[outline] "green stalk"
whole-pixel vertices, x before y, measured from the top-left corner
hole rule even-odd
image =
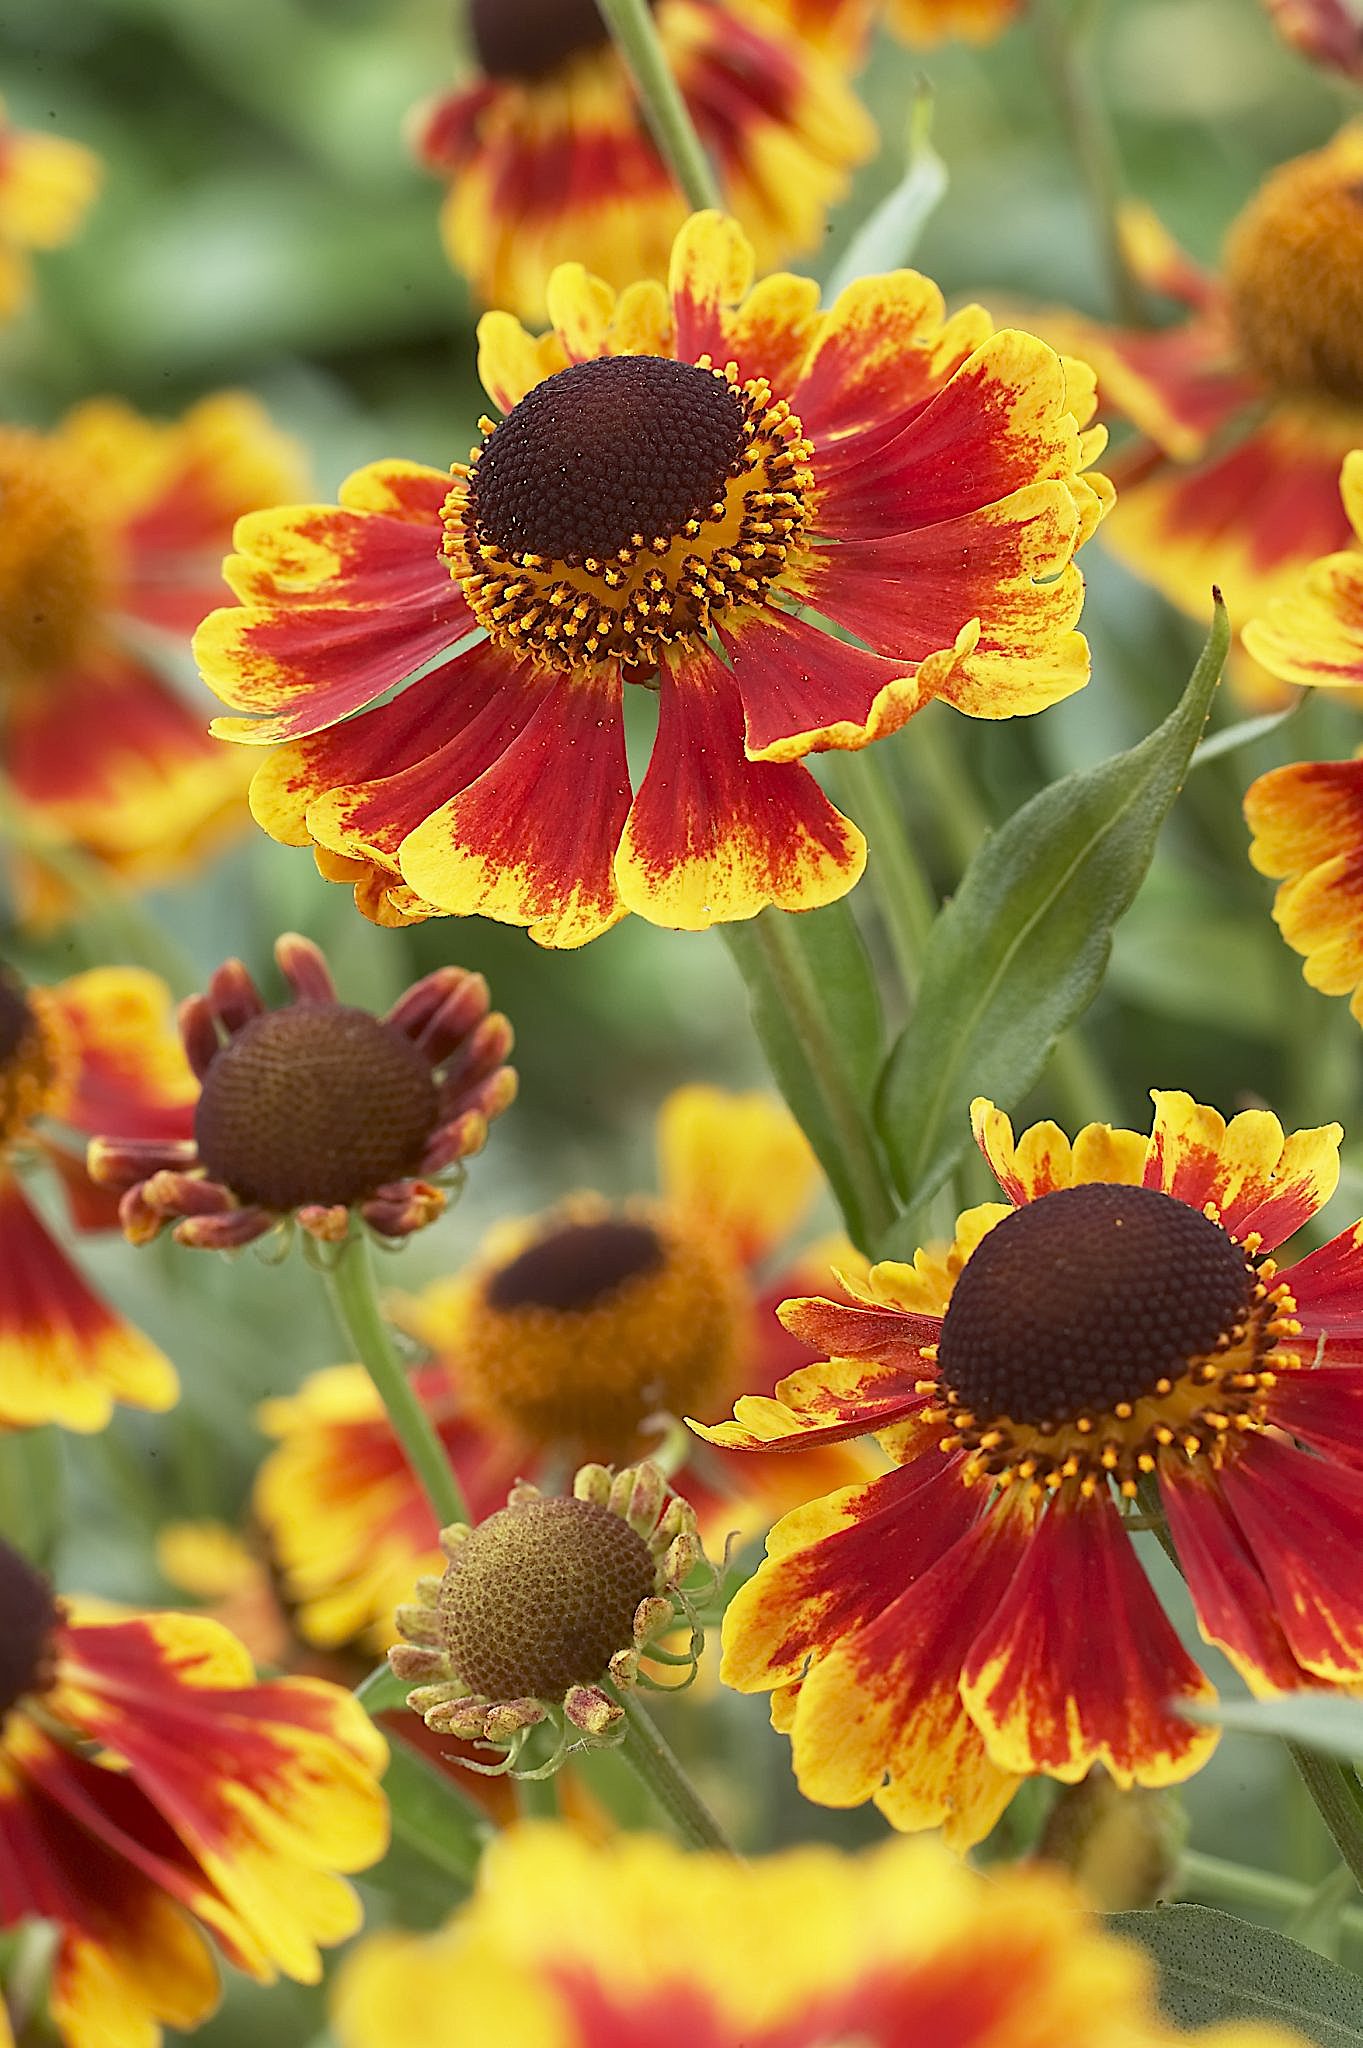
[[[723,202],[716,179],[663,51],[647,0],[597,0],[598,10],[635,84],[648,124],[663,157],[687,201],[694,210],[720,208]]]
[[[1218,1903],[1274,1912],[1284,1917],[1295,1915],[1311,1905],[1320,1888],[1302,1880],[1255,1869],[1221,1858],[1187,1850],[1180,1858],[1177,1890],[1180,1896],[1193,1896]],[[1342,1928],[1355,1937],[1363,1935],[1363,1907],[1347,1908],[1340,1916]]]
[[[626,1734],[621,1752],[669,1819],[680,1839],[690,1847],[717,1851],[734,1857],[738,1853],[706,1805],[648,1712],[632,1694],[617,1694],[626,1715]]]
[[[1120,320],[1130,325],[1145,325],[1146,311],[1142,290],[1128,263],[1120,231],[1121,178],[1110,121],[1080,43],[1091,6],[1080,6],[1067,18],[1058,0],[1030,0],[1029,15],[1090,206],[1102,249],[1112,299]]]
[[[794,914],[768,909],[740,924],[719,927],[749,990],[755,1011],[769,1003],[783,1013],[801,1042],[811,1088],[817,1094],[827,1127],[836,1134],[838,1157],[866,1239],[874,1245],[890,1228],[898,1212],[867,1110],[847,1063],[846,1049],[807,971],[793,934]]]
[[[846,804],[864,830],[870,846],[867,877],[882,917],[906,1001],[911,1002],[918,984],[921,953],[939,907],[905,828],[900,801],[891,785],[883,761],[873,747],[838,754],[834,766],[836,782]]]
[[[351,1233],[328,1275],[331,1296],[343,1329],[347,1332],[384,1405],[391,1424],[441,1526],[469,1521],[468,1509],[440,1438],[416,1395],[397,1352],[379,1306],[370,1250],[362,1225],[352,1218]]]

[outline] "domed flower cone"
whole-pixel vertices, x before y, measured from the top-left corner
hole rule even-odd
[[[805,910],[845,895],[864,869],[865,842],[800,764],[808,753],[870,745],[938,695],[969,716],[1000,718],[1039,710],[1083,686],[1089,671],[1075,553],[1104,513],[1111,487],[1088,471],[1104,439],[1090,429],[1091,373],[972,306],[947,320],[938,288],[912,271],[858,281],[823,313],[810,280],[776,275],[755,283],[752,250],[733,220],[695,214],[674,243],[669,290],[645,280],[618,294],[574,263],[549,279],[553,330],[534,337],[503,312],[480,323],[480,374],[502,418],[483,420],[483,443],[451,471],[382,462],[348,480],[339,507],[290,507],[241,522],[227,576],[242,602],[206,620],[195,641],[205,679],[236,713],[215,726],[227,739],[276,747],[252,783],[255,816],[277,840],[316,847],[323,872],[353,884],[360,909],[383,924],[450,912],[523,925],[544,945],[581,946],[632,910],[664,926],[696,930],[775,906]],[[623,710],[624,685],[647,687],[658,711],[658,734],[638,792],[631,792]]]
[[[733,1448],[789,1452],[870,1431],[894,1461],[894,1471],[796,1510],[772,1530],[766,1562],[728,1608],[722,1676],[739,1690],[774,1692],[773,1719],[792,1739],[795,1773],[806,1796],[835,1807],[873,1801],[901,1829],[939,1826],[962,1847],[985,1836],[1027,1773],[1076,1782],[1101,1763],[1119,1785],[1178,1783],[1206,1761],[1217,1734],[1176,1711],[1216,1696],[1165,1615],[1132,1547],[1123,1517],[1134,1499],[1166,1516],[1201,1628],[1258,1694],[1363,1683],[1363,1595],[1354,1562],[1363,1539],[1363,1232],[1350,1228],[1321,1249],[1280,1267],[1274,1254],[1329,1198],[1338,1180],[1338,1125],[1287,1136],[1268,1112],[1248,1111],[1228,1123],[1182,1094],[1158,1092],[1151,1136],[1091,1124],[1072,1143],[1047,1123],[1015,1139],[1007,1118],[984,1101],[974,1106],[976,1136],[1007,1200],[964,1212],[950,1250],[878,1266],[854,1307],[818,1299],[788,1302],[782,1316],[828,1357],[701,1434]]]
[[[628,1462],[656,1446],[667,1419],[755,1386],[767,1390],[815,1354],[782,1329],[773,1310],[783,1295],[818,1284],[832,1259],[851,1272],[860,1268],[850,1244],[778,1256],[814,1196],[818,1173],[807,1144],[785,1108],[771,1098],[690,1085],[669,1096],[659,1119],[660,1195],[614,1203],[581,1194],[534,1218],[499,1224],[463,1271],[387,1303],[390,1319],[431,1354],[412,1372],[412,1386],[439,1435],[475,1522],[494,1511],[517,1476],[544,1482],[567,1461]],[[302,1635],[324,1648],[361,1637],[381,1650],[391,1641],[392,1613],[417,1576],[439,1570],[438,1523],[368,1376],[359,1365],[340,1365],[311,1376],[297,1393],[265,1402],[259,1423],[278,1442],[259,1470],[254,1502]],[[737,1456],[693,1442],[672,1476],[713,1552],[764,1532],[775,1516],[808,1497],[870,1475],[861,1450],[840,1445],[807,1460]]]
[[[1151,330],[1109,328],[1069,314],[1037,322],[1061,346],[1081,351],[1098,372],[1100,406],[1133,422],[1144,439],[1116,459],[1122,493],[1104,536],[1112,551],[1180,608],[1202,620],[1213,583],[1220,587],[1237,629],[1290,588],[1313,558],[1344,546],[1350,535],[1336,487],[1341,461],[1363,436],[1363,125],[1354,122],[1324,148],[1284,164],[1270,175],[1228,231],[1219,275],[1200,270],[1146,209],[1129,209],[1124,225],[1129,261],[1149,293],[1181,309],[1175,324]]]
[[[352,1211],[381,1238],[399,1239],[433,1221],[447,1205],[440,1181],[459,1177],[461,1162],[485,1144],[489,1123],[515,1099],[515,1074],[505,1063],[513,1038],[506,1018],[489,1010],[485,980],[456,967],[442,969],[414,984],[383,1019],[340,1002],[321,952],[310,942],[293,933],[278,940],[274,954],[294,1001],[270,1011],[241,963],[229,962],[214,974],[208,992],[181,1005],[181,1028],[188,1058],[200,1082],[192,1140],[169,1145],[98,1138],[90,1146],[89,1171],[100,1185],[121,1190],[120,1218],[131,1242],[149,1242],[169,1223],[179,1243],[224,1250],[251,1242],[288,1221],[322,1243],[346,1240]]]
[[[413,1685],[407,1701],[431,1729],[504,1752],[499,1763],[471,1768],[516,1771],[530,1730],[548,1722],[557,1738],[550,1756],[522,1775],[541,1777],[557,1770],[570,1745],[618,1743],[625,1735],[625,1712],[617,1694],[639,1683],[641,1659],[683,1620],[691,1627],[693,1671],[703,1640],[685,1585],[704,1560],[692,1509],[668,1490],[660,1469],[648,1463],[613,1473],[598,1465],[580,1468],[569,1497],[546,1496],[524,1482],[512,1487],[506,1506],[472,1528],[459,1523],[440,1532],[447,1563],[442,1577],[419,1581],[415,1601],[398,1609],[397,1626],[404,1640],[388,1653],[394,1674]]]
[[[248,1654],[226,1629],[204,1617],[158,1613],[115,1618],[59,1597],[15,1550],[0,1547],[0,1929],[41,1918],[56,1928],[50,2013],[66,2048],[139,2048],[159,2041],[161,2026],[193,2027],[215,2007],[219,1989],[212,1948],[260,1982],[321,1977],[320,1948],[345,1939],[360,1925],[360,1904],[342,1876],[379,1860],[387,1846],[389,1816],[380,1784],[386,1747],[359,1705],[343,1689],[315,1680],[258,1681]]]
[[[107,1130],[124,1143],[174,1144],[190,1129],[195,1082],[170,1025],[170,993],[156,978],[139,970],[106,966],[47,987],[32,986],[0,966],[0,1428],[54,1423],[85,1433],[105,1428],[118,1402],[161,1412],[175,1403],[179,1384],[169,1360],[90,1286],[30,1202],[21,1177],[33,1168],[57,1173],[72,1221],[81,1232],[112,1228],[117,1220],[114,1206],[88,1176],[69,1134]]]
[[[447,253],[484,302],[506,306],[522,318],[543,319],[549,273],[564,260],[580,260],[613,287],[666,274],[672,239],[686,217],[685,204],[650,132],[625,67],[612,45],[594,0],[472,0],[468,16],[475,70],[470,80],[415,109],[408,128],[418,160],[449,184],[440,224]],[[875,127],[838,71],[761,0],[654,0],[654,20],[664,53],[732,211],[746,223],[764,269],[818,243],[830,207],[847,193],[852,169],[875,151]]]

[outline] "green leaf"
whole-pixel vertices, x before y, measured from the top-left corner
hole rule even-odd
[[[489,1829],[485,1818],[447,1774],[390,1736],[390,1758],[382,1783],[390,1805],[395,1839],[418,1853],[461,1887],[471,1886]]]
[[[1219,600],[1209,639],[1182,699],[1162,725],[1137,746],[1091,769],[1069,775],[1034,797],[980,847],[954,896],[935,921],[924,950],[920,1000],[888,1063],[877,1108],[880,1128],[902,1195],[915,1205],[940,1188],[969,1142],[968,1104],[982,1094],[1009,1109],[1037,1081],[1058,1038],[1085,1010],[1102,982],[1117,921],[1130,905],[1150,864],[1160,827],[1184,780],[1227,654],[1229,628]]]
[[[1299,699],[1279,710],[1264,714],[1222,728],[1200,743],[1194,752],[1190,766],[1195,769],[1266,737],[1279,728],[1296,714],[1303,700]]]
[[[753,1024],[774,1077],[818,1157],[841,1208],[851,1236],[866,1250],[893,1221],[894,1206],[874,1136],[871,1106],[885,1046],[878,987],[861,935],[845,900],[812,911],[794,914],[768,910],[748,922],[723,925],[720,929],[747,986]]]
[[[1318,1753],[1350,1761],[1363,1757],[1363,1701],[1335,1692],[1310,1691],[1262,1699],[1223,1699],[1208,1707],[1179,1705],[1186,1717],[1242,1733],[1282,1739]]]
[[[824,289],[824,302],[829,303],[848,285],[865,276],[879,275],[909,263],[925,224],[943,198],[948,186],[948,171],[930,141],[934,96],[926,79],[916,81],[908,126],[906,171],[899,182],[874,209],[860,227],[831,272]]]
[[[375,1667],[355,1689],[355,1698],[373,1720],[382,1712],[406,1708],[406,1699],[411,1686],[397,1677],[385,1659]]]
[[[1359,2048],[1363,2041],[1363,1984],[1356,1975],[1275,1932],[1203,1906],[1182,1904],[1110,1916],[1109,1927],[1146,1948],[1159,1966],[1161,2003],[1175,2023],[1190,2028],[1225,2019],[1258,2019],[1292,2027],[1321,2048]]]

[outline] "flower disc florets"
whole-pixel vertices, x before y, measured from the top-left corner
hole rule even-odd
[[[1278,1342],[1296,1331],[1289,1292],[1271,1286],[1273,1263],[1253,1260],[1254,1242],[1238,1245],[1213,1218],[1160,1191],[1139,1186],[1093,1182],[1047,1193],[1014,1210],[986,1233],[967,1261],[954,1287],[935,1351],[944,1405],[927,1413],[950,1424],[947,1445],[972,1449],[971,1475],[1010,1484],[1018,1478],[1050,1491],[1073,1477],[1091,1489],[1114,1477],[1124,1492],[1133,1493],[1140,1474],[1154,1472],[1159,1451],[1176,1446],[1186,1457],[1221,1457],[1239,1432],[1259,1426],[1263,1394],[1278,1372],[1301,1362]]]
[[[50,1679],[51,1639],[60,1617],[60,1608],[48,1580],[9,1545],[0,1542],[0,1732],[10,1711],[22,1697],[43,1690]]]
[[[449,1343],[467,1401],[489,1425],[560,1453],[628,1458],[640,1449],[640,1431],[656,1416],[690,1414],[720,1396],[740,1372],[747,1324],[743,1276],[719,1233],[661,1203],[639,1201],[617,1210],[595,1196],[581,1194],[535,1220],[516,1247],[476,1268],[458,1292]]]
[[[373,1014],[334,1002],[304,1002],[256,1018],[228,1041],[205,1073],[194,1127],[200,1155],[210,1176],[231,1186],[241,1198],[278,1211],[309,1203],[347,1205],[417,1169],[438,1117],[438,1094],[431,1066],[412,1041],[387,1028]]]
[[[16,429],[0,429],[0,674],[6,682],[59,669],[78,652],[105,591],[108,567],[104,545],[80,498],[79,485],[41,436]]]
[[[551,73],[580,52],[604,45],[609,35],[595,0],[470,0],[469,25],[474,49],[481,71],[494,78],[533,80]]]
[[[28,988],[9,970],[0,968],[0,1146],[18,1138],[34,1118],[50,1107],[61,1091],[69,1056],[58,1017],[39,992]]]
[[[739,383],[736,371],[652,356],[621,355],[572,364],[536,385],[499,424],[483,421],[485,439],[467,467],[457,465],[443,514],[445,559],[480,622],[497,643],[566,669],[615,657],[632,666],[653,667],[663,646],[706,633],[712,614],[759,601],[771,581],[786,572],[808,519],[812,489],[811,446],[791,409],[761,377]]]
[[[389,1653],[394,1673],[416,1685],[407,1700],[432,1729],[506,1749],[495,1770],[514,1769],[530,1729],[548,1720],[558,1735],[552,1756],[531,1775],[556,1769],[571,1739],[610,1743],[621,1735],[623,1711],[612,1689],[651,1682],[639,1667],[648,1645],[684,1617],[692,1626],[692,1671],[703,1640],[682,1585],[703,1561],[693,1509],[668,1490],[659,1468],[646,1463],[614,1474],[599,1465],[579,1469],[571,1497],[546,1497],[528,1483],[513,1488],[507,1505],[473,1529],[458,1524],[440,1533],[449,1564],[442,1578],[419,1581],[414,1602],[398,1610],[402,1642]]]
[[[1363,149],[1346,147],[1348,132],[1326,149],[1291,161],[1270,176],[1230,229],[1225,252],[1225,275],[1236,332],[1247,360],[1272,384],[1356,403],[1363,397]]]
[[[187,1055],[201,1085],[193,1143],[94,1141],[88,1167],[98,1182],[125,1190],[120,1212],[126,1236],[144,1242],[173,1220],[180,1242],[222,1250],[250,1242],[288,1218],[320,1242],[341,1242],[350,1232],[352,1210],[381,1237],[400,1238],[434,1220],[447,1201],[437,1180],[459,1177],[462,1160],[482,1149],[490,1122],[515,1099],[515,1074],[504,1062],[513,1038],[507,1019],[490,1010],[484,979],[458,968],[442,969],[413,986],[383,1019],[339,1002],[324,959],[311,943],[289,934],[276,945],[276,958],[296,1000],[271,1012],[241,963],[229,962],[213,976],[208,993],[182,1005],[181,1026]]]

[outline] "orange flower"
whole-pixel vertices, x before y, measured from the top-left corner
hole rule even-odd
[[[79,406],[51,435],[0,427],[0,491],[7,509],[0,544],[0,763],[37,824],[128,881],[160,878],[243,816],[243,778],[229,751],[213,745],[202,718],[148,661],[124,622],[182,639],[221,595],[219,556],[237,516],[298,486],[302,475],[295,449],[276,433],[255,401],[239,393],[205,399],[174,425],[153,424],[113,400]],[[43,919],[64,912],[70,901],[60,880],[30,857],[18,869],[26,913]]]
[[[1204,619],[1213,582],[1221,588],[1237,628],[1288,588],[1311,560],[1348,540],[1335,482],[1345,451],[1363,441],[1363,249],[1363,124],[1352,124],[1318,152],[1295,159],[1273,172],[1229,229],[1220,276],[1208,275],[1177,247],[1151,213],[1132,208],[1125,222],[1128,256],[1149,291],[1180,306],[1182,318],[1158,330],[1114,329],[1069,315],[1048,323],[1059,345],[1081,349],[1097,370],[1101,403],[1132,421],[1145,439],[1118,459],[1122,497],[1105,535],[1114,553],[1182,610]]]
[[[1025,0],[768,0],[785,24],[801,38],[844,62],[858,63],[864,55],[874,21],[880,17],[893,32],[913,47],[926,47],[953,36],[978,44],[992,40],[1016,18]]]
[[[753,254],[734,221],[703,212],[679,233],[668,293],[646,282],[617,295],[574,264],[550,278],[555,328],[537,339],[503,313],[480,323],[481,377],[504,418],[451,475],[405,462],[377,463],[343,485],[340,506],[289,508],[241,521],[227,575],[242,603],[207,619],[195,642],[206,680],[241,716],[217,721],[223,737],[278,747],[253,781],[254,814],[277,840],[315,847],[322,872],[354,883],[360,908],[380,923],[475,912],[524,926],[544,945],[580,946],[630,912],[685,930],[840,898],[862,873],[866,843],[800,764],[808,753],[871,744],[938,695],[968,715],[994,719],[1039,710],[1083,686],[1089,671],[1075,553],[1104,513],[1111,487],[1085,471],[1099,451],[1088,371],[971,307],[946,320],[938,288],[912,271],[859,281],[822,314],[811,281],[778,275],[752,286]],[[659,723],[648,771],[631,797],[623,705],[625,682],[648,685]],[[835,638],[804,607],[857,639]]]
[[[0,1543],[0,1927],[11,1928],[33,1916],[53,1922],[59,1938],[51,1988],[52,2017],[67,2048],[151,2048],[164,2025],[192,2028],[214,2008],[219,1990],[208,1937],[231,1963],[265,1983],[283,1975],[314,1983],[321,1975],[320,1949],[350,1936],[360,1925],[359,1903],[340,1875],[376,1862],[387,1846],[387,1808],[378,1780],[387,1754],[382,1739],[349,1693],[318,1680],[257,1681],[249,1655],[228,1631],[207,1618],[163,1613],[115,1617],[60,1600],[17,1552]]]
[[[117,1220],[112,1205],[93,1184],[61,1132],[105,1130],[129,1140],[171,1141],[189,1129],[195,1082],[169,1026],[169,992],[154,977],[134,969],[101,968],[49,988],[26,987],[11,972],[0,972],[0,1429],[54,1422],[85,1433],[105,1427],[117,1400],[153,1410],[167,1410],[178,1396],[176,1375],[162,1352],[93,1292],[27,1200],[18,1169],[44,1164],[56,1170],[78,1229],[110,1228]]]
[[[433,1934],[380,1933],[360,1943],[339,1974],[332,2019],[342,2048],[406,2048],[413,2039],[478,2040],[527,2048],[734,2048],[826,2048],[833,2042],[872,2048],[1284,2048],[1307,2048],[1299,2036],[1238,2020],[1184,2034],[1161,2019],[1150,1958],[1081,1914],[1076,1896],[1055,1874],[1035,1864],[973,1872],[932,1842],[889,1842],[854,1857],[825,1846],[804,1846],[750,1862],[686,1852],[654,1836],[632,1834],[593,1846],[561,1827],[533,1823],[490,1844],[472,1900]]]
[[[473,0],[469,18],[476,72],[471,82],[414,110],[411,138],[420,161],[450,184],[440,223],[450,261],[472,279],[480,298],[536,320],[544,316],[546,280],[556,263],[578,257],[611,285],[624,288],[635,276],[665,276],[672,240],[687,210],[641,114],[632,86],[593,0]],[[837,71],[787,30],[761,0],[655,0],[655,22],[668,61],[720,180],[727,204],[746,223],[763,269],[819,242],[829,206],[845,195],[852,167],[873,154],[875,128]]]
[[[172,1221],[177,1242],[204,1249],[230,1250],[295,1224],[318,1241],[340,1243],[349,1233],[352,1211],[381,1238],[396,1241],[433,1222],[447,1205],[439,1180],[460,1179],[463,1161],[483,1148],[490,1123],[514,1101],[517,1077],[505,1063],[512,1031],[505,1017],[489,1010],[487,982],[454,966],[438,970],[409,988],[383,1019],[340,1002],[321,950],[295,933],[276,942],[275,957],[294,1000],[270,1011],[240,961],[228,961],[211,978],[208,994],[182,1003],[180,1020],[186,1053],[200,1084],[194,1108],[194,1138],[172,1141],[99,1135],[89,1147],[88,1170],[100,1186],[121,1190],[120,1219],[130,1242],[147,1243]]]
[[[58,247],[73,238],[101,183],[102,167],[95,155],[80,145],[58,137],[14,127],[6,118],[4,103],[0,99],[0,325],[12,318],[26,302],[32,285],[28,251]]]
[[[854,1306],[815,1299],[786,1303],[782,1318],[827,1357],[701,1435],[729,1448],[794,1453],[873,1431],[897,1463],[894,1472],[799,1508],[771,1531],[767,1561],[728,1608],[721,1677],[741,1691],[769,1691],[804,1793],[834,1807],[873,1801],[901,1829],[938,1826],[963,1847],[986,1835],[1027,1773],[1076,1782],[1101,1763],[1119,1785],[1177,1783],[1205,1762],[1217,1735],[1175,1709],[1216,1697],[1146,1580],[1122,1517],[1135,1496],[1166,1516],[1201,1628],[1257,1694],[1363,1683],[1363,1595],[1351,1563],[1363,1539],[1363,1225],[1280,1269],[1272,1254],[1331,1197],[1339,1175],[1337,1124],[1287,1137],[1271,1114],[1251,1110],[1228,1123],[1182,1094],[1156,1092],[1151,1136],[1091,1124],[1071,1143],[1050,1123],[1015,1138],[1007,1118],[984,1101],[974,1104],[975,1134],[1007,1200],[965,1212],[950,1250],[877,1267]]]
[[[773,1309],[781,1294],[828,1268],[809,1254],[771,1280],[763,1269],[813,1198],[817,1169],[787,1111],[767,1099],[692,1086],[671,1096],[661,1117],[662,1196],[612,1205],[593,1195],[577,1196],[539,1217],[495,1229],[466,1271],[389,1305],[396,1322],[432,1354],[412,1380],[440,1434],[477,1523],[499,1507],[515,1477],[544,1480],[567,1460],[628,1461],[656,1443],[657,1418],[753,1383],[769,1388],[812,1354],[777,1325]],[[330,1647],[362,1634],[381,1649],[392,1641],[392,1612],[419,1576],[441,1569],[436,1522],[365,1372],[344,1364],[312,1376],[298,1393],[265,1403],[261,1425],[280,1441],[261,1467],[254,1500],[306,1639]],[[673,1481],[695,1508],[716,1554],[734,1530],[750,1536],[818,1488],[845,1484],[868,1470],[858,1455],[839,1448],[816,1467],[778,1457],[747,1460],[697,1446]]]

